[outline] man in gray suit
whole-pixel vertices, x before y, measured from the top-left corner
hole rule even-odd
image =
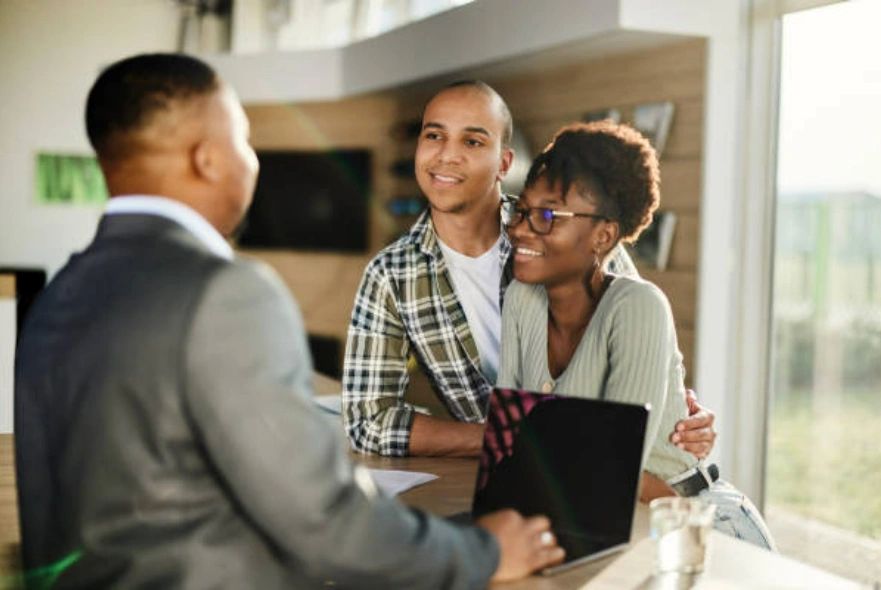
[[[339,436],[311,402],[311,367],[300,314],[279,280],[263,266],[235,259],[224,238],[237,226],[251,200],[258,161],[248,142],[248,122],[236,97],[206,64],[187,56],[160,54],[128,58],[105,69],[91,89],[86,110],[87,128],[112,197],[91,246],[70,259],[35,305],[23,331],[16,362],[16,442],[24,565],[57,578],[56,587],[256,588],[313,587],[331,581],[341,587],[459,588],[484,587],[490,579],[515,579],[563,558],[543,517],[525,519],[511,510],[491,515],[473,527],[461,527],[405,507],[377,493],[367,473],[351,466]]]

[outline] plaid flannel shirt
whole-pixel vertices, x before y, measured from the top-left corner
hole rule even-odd
[[[493,386],[481,373],[478,351],[443,258],[428,209],[406,234],[378,254],[366,268],[355,302],[347,339],[343,380],[343,416],[345,428],[354,449],[362,452],[398,456],[407,455],[414,408],[402,400],[409,378],[407,367],[410,354],[414,355],[441,400],[456,419],[465,422],[483,422],[488,394]],[[500,302],[511,275],[508,261],[511,248],[507,236],[502,237],[499,264],[504,268],[499,294]]]
[[[409,380],[408,359],[413,354],[439,397],[456,420],[473,423],[484,422],[488,397],[493,386],[481,372],[478,351],[445,264],[430,217],[430,210],[426,210],[406,234],[380,252],[367,266],[356,298],[349,328],[344,362],[342,404],[344,426],[353,448],[357,451],[392,456],[407,456],[414,409],[402,399]],[[500,302],[512,277],[510,258],[511,246],[505,234],[501,243],[499,263],[503,269],[499,294]],[[627,253],[619,246],[608,265],[609,270],[618,274],[637,274]]]

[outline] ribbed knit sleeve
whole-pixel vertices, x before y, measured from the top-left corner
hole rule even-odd
[[[644,464],[647,469],[665,478],[681,471],[688,455],[678,450],[667,440],[677,420],[685,415],[681,367],[681,356],[678,350],[673,317],[666,297],[654,284],[641,281],[631,283],[624,289],[611,307],[606,321],[608,343],[609,367],[603,394],[606,399],[632,403],[648,403],[652,405],[646,437],[647,444],[644,453]]]
[[[509,288],[503,305],[502,318],[500,361],[496,385],[503,388],[518,389],[522,387],[521,362],[520,364],[521,345],[519,316],[524,310],[519,297],[520,289],[516,287],[514,289]]]

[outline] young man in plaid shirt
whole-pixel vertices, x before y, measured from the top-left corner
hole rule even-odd
[[[430,205],[406,234],[380,252],[367,266],[356,298],[348,335],[343,380],[343,419],[352,447],[361,452],[393,456],[416,455],[474,456],[480,454],[485,408],[498,368],[502,297],[511,277],[509,258],[511,246],[500,222],[501,183],[514,157],[509,145],[513,125],[507,105],[493,89],[482,82],[466,81],[444,88],[426,104],[415,160],[416,178]],[[707,456],[715,438],[713,413],[700,407],[692,397],[689,401],[692,416],[678,424],[672,440],[699,457]],[[417,413],[403,398],[409,380],[408,359],[414,356],[455,422]],[[618,272],[635,272],[628,257],[622,250],[612,263]]]

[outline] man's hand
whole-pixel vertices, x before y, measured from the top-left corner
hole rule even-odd
[[[557,545],[556,540],[550,530],[550,522],[544,515],[524,519],[517,511],[507,509],[488,514],[477,520],[476,524],[494,535],[499,544],[500,550],[499,564],[492,578],[492,582],[503,582],[522,578],[537,570],[562,562],[565,555],[564,550]]]
[[[715,415],[713,411],[703,407],[698,403],[695,392],[689,389],[686,392],[686,401],[689,412],[689,417],[678,422],[675,427],[675,431],[670,435],[670,440],[678,447],[694,455],[700,459],[706,458],[712,450],[717,435],[713,428]]]

